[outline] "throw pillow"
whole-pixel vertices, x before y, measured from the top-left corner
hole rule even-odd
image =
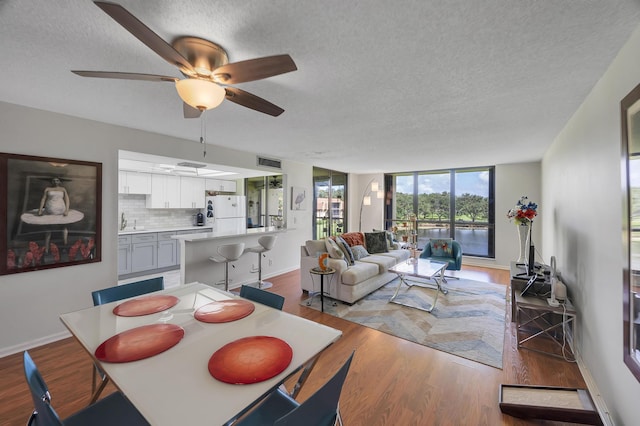
[[[448,257],[452,256],[452,238],[444,238],[442,239],[431,239],[430,241],[431,255],[438,257]]]
[[[361,245],[358,245],[351,247],[354,257],[355,260],[359,260],[365,257],[369,256],[369,254],[365,248]]]
[[[366,248],[369,253],[383,253],[388,252],[386,232],[374,232],[370,233],[364,233],[365,235]]]
[[[373,229],[374,232],[384,232],[386,233],[387,243],[387,247],[390,251],[394,246],[394,236],[393,232],[384,230],[379,230]]]
[[[350,247],[352,247],[356,245],[365,245],[364,237],[363,233],[359,232],[349,232],[341,235],[341,236],[347,243]]]
[[[345,259],[348,265],[353,265],[355,260],[354,257],[353,253],[351,249],[344,239],[339,236],[338,235],[335,239],[335,240],[338,244],[340,248],[343,252],[345,256]]]
[[[335,241],[330,238],[326,238],[325,242],[326,248],[328,253],[331,258],[340,259],[344,259],[344,254]]]

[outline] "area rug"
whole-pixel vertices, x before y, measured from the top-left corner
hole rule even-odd
[[[459,280],[449,279],[444,286],[449,290],[448,294],[440,294],[435,308],[431,313],[389,302],[398,284],[398,278],[350,306],[339,301],[334,307],[331,299],[325,296],[324,305],[325,313],[341,318],[435,349],[501,369],[505,324],[506,286],[496,284],[463,279]],[[413,306],[428,307],[432,302],[435,290],[415,286],[410,288],[404,284],[395,300]],[[320,310],[320,299],[317,295],[312,300],[311,308]],[[307,300],[300,303],[307,306]]]

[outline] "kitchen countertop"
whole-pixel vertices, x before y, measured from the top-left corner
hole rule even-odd
[[[272,227],[265,227],[261,228],[251,228],[247,229],[243,232],[220,233],[216,232],[206,232],[195,234],[176,235],[176,236],[171,237],[178,240],[182,240],[186,242],[190,242],[210,240],[221,238],[238,237],[259,235],[285,232],[292,229]]]
[[[119,236],[123,235],[127,235],[147,233],[170,232],[175,231],[179,231],[192,230],[195,232],[201,231],[202,232],[210,232],[213,228],[210,226],[184,226],[180,227],[173,227],[146,229],[137,229],[135,230],[131,229],[127,229],[117,232]]]

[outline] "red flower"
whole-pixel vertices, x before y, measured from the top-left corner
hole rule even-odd
[[[7,268],[10,269],[14,269],[16,266],[16,261],[15,263],[16,258],[15,253],[14,251],[10,249],[7,254]]]
[[[52,243],[50,243],[50,251],[53,257],[55,262],[59,262],[60,260],[60,255],[59,250],[56,244]]]

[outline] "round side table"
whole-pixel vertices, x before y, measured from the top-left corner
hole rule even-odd
[[[321,308],[321,312],[324,312],[324,277],[328,275],[328,276],[332,276],[336,271],[332,268],[327,268],[324,270],[317,268],[313,268],[309,270],[313,279],[313,275],[320,275],[320,290]],[[312,296],[311,300],[314,297]]]

